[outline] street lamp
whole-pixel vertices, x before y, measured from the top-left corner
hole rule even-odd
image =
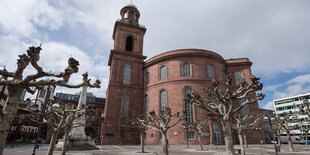
[[[41,132],[41,130],[43,122],[43,118],[45,117],[45,113],[47,105],[46,106],[47,102],[46,100],[44,104],[41,100],[35,99],[31,100],[27,100],[28,104],[27,102],[27,106],[32,112],[36,112],[39,111],[39,106],[36,102],[39,101],[41,103],[42,107],[40,117],[40,121],[39,119],[40,124],[38,129],[36,138],[35,143],[35,144],[32,155],[35,155],[35,150],[37,149],[38,145],[38,140],[40,136]],[[33,102],[34,100],[35,102]]]
[[[278,155],[278,150],[280,153],[280,149],[277,148],[280,147],[276,145],[275,135],[275,131],[273,131],[273,130],[272,127],[272,123],[270,122],[276,119],[273,117],[271,117],[267,115],[262,119],[266,120],[270,121],[269,122],[270,127],[273,132],[273,134],[274,146],[276,155]]]

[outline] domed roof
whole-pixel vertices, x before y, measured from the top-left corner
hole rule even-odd
[[[138,9],[133,3],[130,3],[124,7],[133,7],[137,9]]]

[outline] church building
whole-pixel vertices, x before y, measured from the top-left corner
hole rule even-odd
[[[225,89],[224,85],[226,80],[226,75],[232,75],[235,89],[239,88],[236,86],[243,80],[248,82],[251,75],[251,67],[252,63],[248,58],[230,59],[225,59],[220,55],[212,51],[201,49],[184,49],[168,51],[148,59],[143,54],[143,41],[146,30],[144,26],[139,25],[140,13],[135,5],[129,4],[120,10],[121,20],[115,22],[113,36],[114,46],[110,53],[109,61],[110,71],[109,83],[106,95],[105,114],[100,136],[100,144],[139,144],[139,134],[133,129],[126,127],[126,118],[131,118],[136,115],[140,114],[144,114],[148,116],[150,112],[154,110],[157,115],[161,109],[167,107],[171,108],[172,114],[180,112],[186,111],[186,120],[182,121],[168,131],[168,135],[169,144],[199,144],[196,133],[183,129],[182,124],[187,122],[202,121],[207,120],[208,124],[204,128],[202,139],[202,144],[224,144],[224,139],[222,126],[215,118],[206,115],[204,111],[195,106],[185,103],[183,99],[190,91],[195,91],[205,97],[204,89],[211,86],[212,79],[216,79],[220,81],[220,85]],[[150,129],[145,132],[145,144],[161,144],[161,136],[159,132]],[[263,130],[255,130],[247,134],[248,143],[261,143],[259,137],[264,137]],[[246,106],[240,113],[249,112],[259,114],[259,108],[257,103]],[[235,131],[234,142],[238,143],[238,137]],[[241,100],[237,103],[232,103],[237,105],[243,102]]]

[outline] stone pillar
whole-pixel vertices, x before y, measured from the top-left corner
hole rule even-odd
[[[84,125],[72,129],[71,134],[72,141],[73,140],[87,140],[87,137],[85,133],[85,127]],[[82,88],[82,92],[80,94],[79,102],[77,108],[78,110],[82,105],[86,106],[87,92],[87,86],[85,86]],[[86,124],[85,113],[85,109],[79,111],[85,114],[84,115],[80,117],[75,119],[73,125],[76,126],[82,124]]]

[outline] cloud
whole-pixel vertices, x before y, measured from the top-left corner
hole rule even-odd
[[[275,110],[273,102],[268,102],[267,104],[262,107],[262,109],[274,110],[273,111]]]
[[[64,71],[67,66],[67,61],[69,57],[73,57],[78,60],[80,64],[78,73],[72,75],[69,81],[70,84],[78,84],[82,82],[82,73],[89,72],[89,77],[94,83],[96,79],[102,80],[101,89],[89,89],[97,96],[104,97],[108,83],[108,75],[109,69],[107,65],[107,59],[102,59],[102,62],[97,64],[94,62],[94,58],[88,56],[85,52],[74,46],[63,44],[65,43],[53,42],[43,42],[41,51],[40,55],[40,59],[38,63],[46,72],[51,71],[57,73]],[[25,43],[18,39],[13,37],[4,36],[0,36],[0,40],[3,46],[0,46],[0,54],[3,55],[8,54],[4,57],[0,57],[0,66],[6,65],[9,71],[15,71],[16,67],[16,60],[19,54],[25,53],[29,46],[37,45],[42,41],[34,40],[28,43]],[[79,92],[79,89],[72,89],[57,87],[56,92],[60,91],[68,93]],[[30,64],[27,68],[24,73],[24,77],[25,76],[35,73],[34,67],[33,69]]]
[[[278,89],[280,87],[284,85],[282,84],[278,84],[276,85],[272,85],[266,86],[262,89],[265,91],[274,91]]]
[[[4,34],[8,34],[17,36],[22,37],[31,37],[39,35],[36,26],[38,26],[42,28],[46,28],[52,30],[57,30],[63,26],[63,13],[59,10],[55,9],[54,7],[50,6],[47,0],[30,0],[24,1],[18,0],[20,1],[8,0],[2,0],[0,3],[0,29]]]
[[[310,74],[303,74],[305,75],[300,75],[289,80],[285,83],[286,85],[286,89],[283,91],[278,91],[274,92],[274,99],[276,99],[293,96],[300,94],[306,93],[310,92]]]

